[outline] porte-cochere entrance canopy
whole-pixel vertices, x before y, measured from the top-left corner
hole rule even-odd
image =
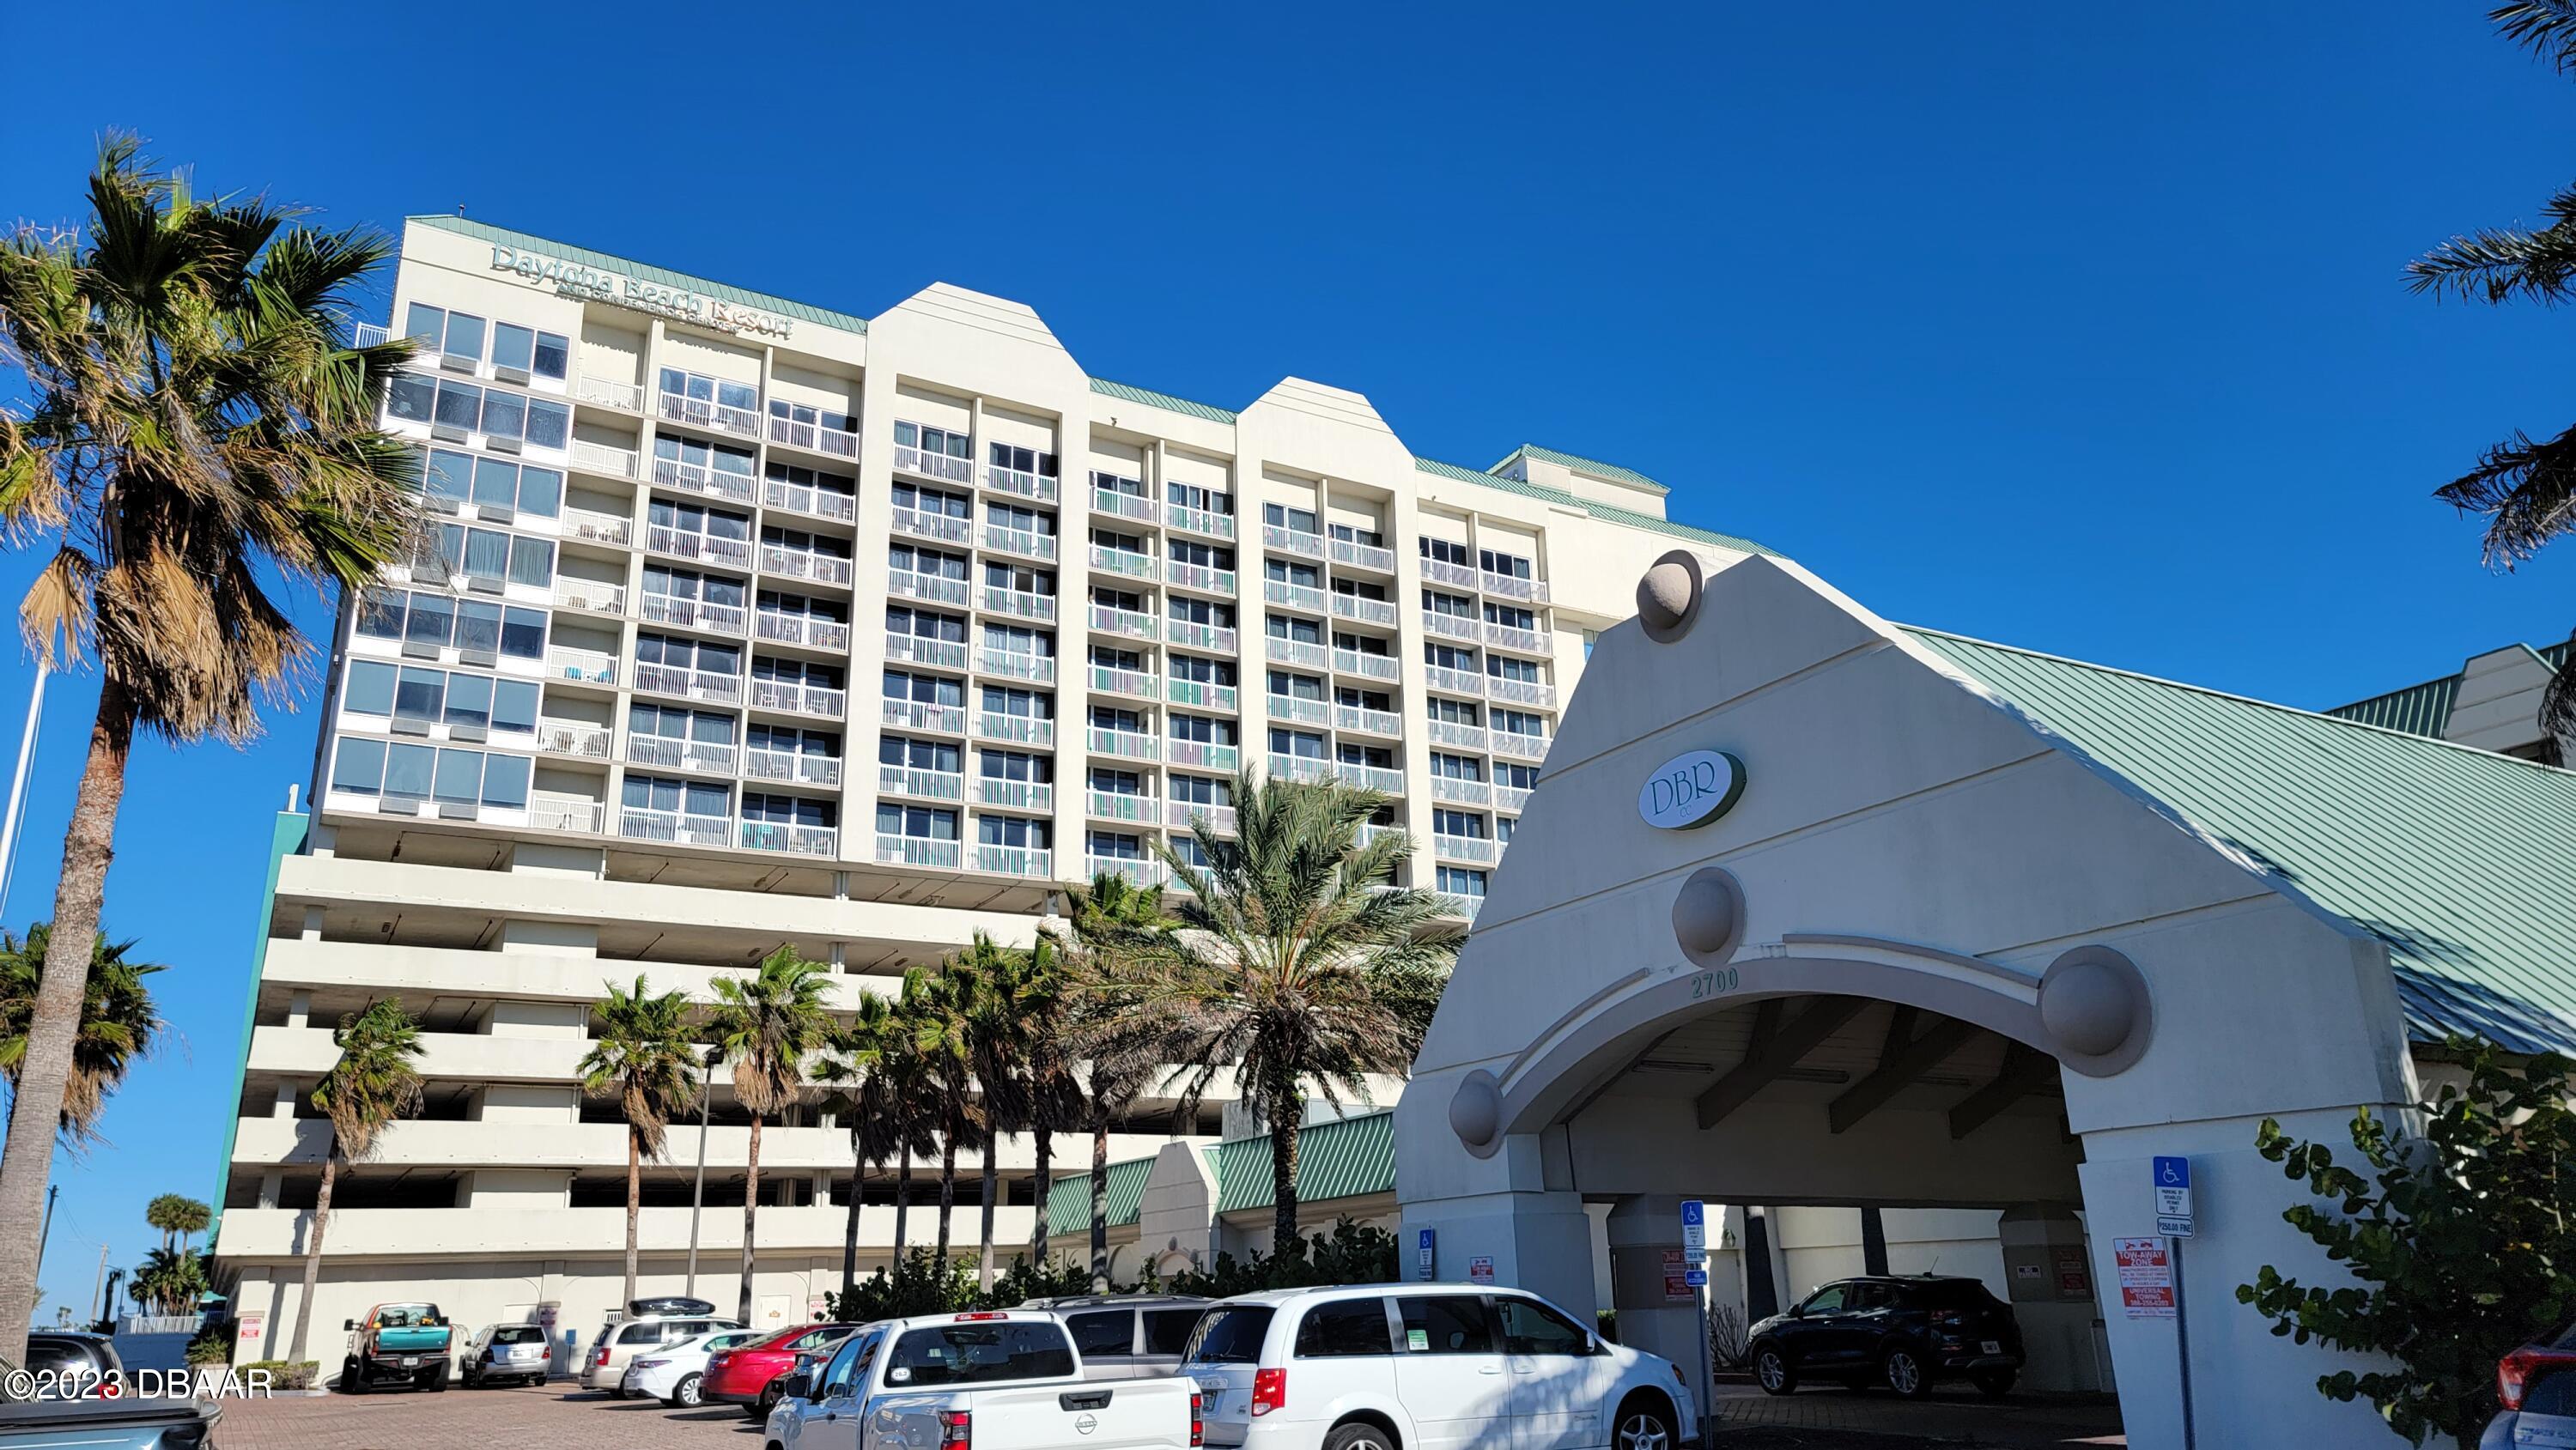
[[[1683,1195],[1748,1203],[2011,1205],[2079,1200],[2132,1445],[2180,1444],[2173,1323],[2123,1314],[2113,1240],[2156,1233],[2148,1158],[2188,1155],[2198,1178],[2200,1231],[2189,1247],[2196,1420],[2252,1443],[2393,1444],[2371,1414],[2305,1392],[2329,1357],[2275,1338],[2231,1294],[2266,1262],[2314,1278],[2331,1272],[2279,1217],[2295,1190],[2251,1149],[2261,1117],[2311,1136],[2337,1136],[2354,1108],[2414,1099],[2412,1047],[2464,1030],[2521,1050],[2576,1048],[2576,774],[2419,737],[1881,621],[1793,564],[1758,556],[1711,575],[1677,556],[1640,583],[1640,619],[1603,635],[1397,1110],[1406,1227],[1435,1229],[1442,1275],[1490,1255],[1499,1274],[1579,1306],[1594,1299],[1586,1205],[1612,1204],[1612,1242]],[[1639,794],[1667,763],[1703,751],[1740,762],[1741,790],[1722,812],[1678,830],[1652,824],[1699,814]],[[1814,1054],[1852,1053],[1867,1052],[1829,1073]]]

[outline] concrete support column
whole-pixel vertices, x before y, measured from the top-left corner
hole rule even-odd
[[[1606,1225],[1619,1338],[1622,1344],[1664,1357],[1684,1369],[1703,1412],[1710,1403],[1711,1382],[1702,1350],[1701,1296],[1696,1290],[1677,1293],[1667,1278],[1668,1256],[1681,1252],[1681,1195],[1646,1194],[1623,1197],[1614,1204]]]
[[[301,1090],[295,1083],[281,1082],[276,1087],[270,1117],[290,1120],[294,1117],[296,1105],[301,1096]]]
[[[305,990],[298,990],[291,993],[288,1006],[286,1025],[291,1028],[301,1029],[311,1026],[311,993]]]
[[[2112,1388],[2105,1324],[2096,1300],[2083,1224],[2073,1204],[2039,1203],[2015,1207],[1999,1215],[1998,1231],[2012,1310],[2023,1332],[2027,1357],[2021,1380],[2026,1389],[2043,1392],[2101,1392]]]
[[[273,1209],[280,1206],[282,1194],[282,1170],[271,1168],[262,1171],[258,1190],[257,1207],[264,1209]]]

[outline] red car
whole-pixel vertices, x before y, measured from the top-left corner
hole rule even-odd
[[[832,1346],[861,1326],[847,1323],[819,1323],[795,1327],[751,1343],[716,1352],[708,1361],[700,1385],[704,1400],[741,1404],[753,1418],[765,1419],[781,1397],[781,1380],[794,1365],[799,1352]]]

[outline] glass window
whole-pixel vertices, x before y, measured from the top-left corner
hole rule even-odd
[[[503,613],[501,605],[486,601],[466,600],[459,603],[455,645],[461,650],[494,652],[498,649]]]
[[[1495,1351],[1485,1301],[1472,1295],[1399,1296],[1397,1306],[1405,1327],[1407,1352],[1416,1353],[1453,1354],[1483,1354]]]
[[[468,576],[500,581],[508,572],[512,541],[509,535],[494,530],[474,529],[466,531],[461,569]]]
[[[410,305],[406,313],[406,336],[422,340],[432,349],[437,349],[444,335],[446,315],[443,309],[416,302]]]
[[[1519,1355],[1581,1356],[1591,1349],[1590,1336],[1570,1320],[1548,1306],[1529,1300],[1503,1295],[1495,1300],[1507,1354]]]
[[[517,507],[522,512],[545,517],[555,517],[559,512],[564,475],[557,470],[526,466],[519,469]]]
[[[430,794],[436,750],[426,746],[394,743],[388,747],[384,775],[384,795],[411,799],[427,799]]]
[[[1144,1311],[1145,1354],[1153,1356],[1176,1356],[1181,1354],[1201,1313],[1194,1308]]]
[[[488,728],[490,721],[490,707],[494,681],[489,677],[458,672],[449,677],[444,716],[445,722],[451,726]]]
[[[528,757],[494,754],[486,757],[481,796],[482,804],[509,809],[523,809],[527,803],[532,762]]]
[[[534,732],[538,717],[540,691],[535,682],[500,680],[495,683],[490,719],[491,728],[496,731]]]
[[[1814,1294],[1799,1307],[1804,1314],[1840,1313],[1844,1306],[1846,1290],[1844,1286],[1838,1284],[1825,1287]]]
[[[395,695],[394,715],[399,718],[435,723],[441,717],[446,679],[444,672],[417,668],[406,668],[401,671]]]
[[[370,589],[363,594],[355,623],[356,634],[365,637],[393,640],[401,637],[407,602],[405,592],[398,590]]]
[[[1066,1319],[1076,1348],[1085,1360],[1110,1357],[1127,1358],[1133,1355],[1134,1310],[1114,1309],[1071,1314]]]
[[[407,624],[404,634],[405,643],[443,647],[449,643],[453,633],[455,614],[454,601],[444,596],[422,592],[410,596]]]
[[[889,1384],[913,1388],[998,1381],[1068,1377],[1075,1372],[1075,1360],[1062,1329],[1050,1321],[1007,1320],[952,1324],[907,1330],[895,1343],[886,1377]]]
[[[1294,1353],[1304,1358],[1388,1355],[1392,1348],[1383,1301],[1375,1298],[1322,1304],[1311,1308],[1300,1323]]]
[[[350,664],[343,694],[342,708],[353,713],[382,716],[392,713],[396,667],[382,662],[358,660]]]
[[[564,335],[541,331],[536,334],[531,371],[538,376],[556,380],[564,380],[568,372],[569,341]]]
[[[450,355],[480,360],[484,353],[485,322],[482,318],[462,313],[450,312],[447,316],[447,324],[441,350]]]
[[[1205,1310],[1197,1321],[1183,1354],[1186,1362],[1220,1364],[1258,1364],[1275,1309],[1265,1305],[1222,1305]]]
[[[567,405],[540,399],[526,399],[525,403],[526,419],[526,441],[529,445],[559,450],[566,447],[569,434],[570,409]],[[744,455],[746,465],[737,471],[748,473],[748,455]]]
[[[500,653],[505,656],[530,659],[541,658],[544,648],[548,616],[543,611],[513,607],[505,610],[500,640]]]
[[[509,582],[541,587],[550,586],[553,578],[554,545],[547,540],[525,537],[516,537],[509,540],[506,570]]]
[[[432,421],[434,416],[436,381],[430,377],[406,371],[396,372],[388,386],[388,414],[393,419],[425,423]]]
[[[533,360],[534,330],[523,325],[496,321],[493,326],[491,362],[497,367],[529,371]]]
[[[475,462],[471,455],[447,450],[430,450],[424,473],[424,495],[434,503],[442,505],[460,505],[471,496],[471,476]]]
[[[344,736],[339,741],[334,761],[333,788],[350,793],[374,795],[380,790],[385,766],[386,742],[360,737]]]
[[[439,751],[436,763],[434,796],[440,803],[473,804],[479,800],[483,758],[479,751],[448,749]]]

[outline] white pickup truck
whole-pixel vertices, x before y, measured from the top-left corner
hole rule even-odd
[[[1201,1444],[1195,1384],[1185,1377],[1085,1383],[1078,1355],[1061,1315],[1014,1309],[875,1322],[853,1335],[811,1377],[801,1398],[792,1387],[763,1429],[765,1450],[1150,1450],[1191,1450]]]

